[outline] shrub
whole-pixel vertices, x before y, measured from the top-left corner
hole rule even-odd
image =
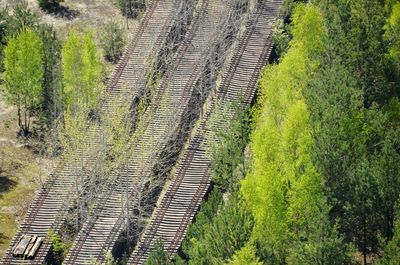
[[[101,44],[104,54],[105,59],[113,63],[117,63],[122,54],[125,43],[122,30],[120,24],[114,21],[109,21],[105,26],[101,38]]]

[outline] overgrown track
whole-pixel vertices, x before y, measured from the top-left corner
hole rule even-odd
[[[50,228],[57,232],[65,220],[65,216],[69,207],[68,202],[72,202],[69,198],[74,196],[73,188],[75,179],[82,176],[82,166],[89,168],[96,162],[91,154],[95,153],[100,140],[100,127],[93,124],[88,131],[84,132],[84,143],[76,152],[77,157],[75,161],[61,161],[40,190],[31,204],[26,217],[20,228],[14,237],[9,247],[2,260],[2,264],[41,264],[46,258],[52,245],[46,240],[41,246],[36,256],[33,260],[24,260],[12,257],[12,248],[18,238],[23,234],[45,236]],[[174,3],[180,1],[163,1],[155,0],[150,3],[142,20],[113,75],[106,93],[106,99],[103,104],[101,112],[111,115],[109,108],[113,101],[121,97],[122,93],[125,97],[133,97],[138,93],[140,86],[146,82],[142,69],[146,68],[146,60],[151,56],[158,53],[165,41],[171,26],[174,15]]]
[[[204,0],[194,19],[185,39],[179,48],[160,85],[157,89],[155,97],[144,116],[136,131],[140,136],[136,142],[132,144],[133,153],[128,163],[127,171],[120,174],[114,183],[106,190],[102,199],[98,202],[93,214],[85,224],[75,241],[66,259],[65,264],[84,264],[94,258],[101,262],[107,251],[112,251],[126,226],[126,208],[132,209],[134,205],[127,205],[127,201],[134,200],[141,185],[139,182],[149,176],[160,154],[167,146],[172,133],[179,128],[181,117],[185,108],[188,104],[196,84],[202,73],[206,58],[215,29],[214,29],[224,17],[222,11],[226,9],[224,5],[225,0],[210,1]]]
[[[150,250],[158,239],[162,240],[166,251],[170,255],[176,253],[186,233],[189,224],[192,220],[210,184],[210,155],[205,151],[209,145],[207,124],[216,107],[216,101],[233,102],[242,99],[244,105],[249,105],[254,98],[257,80],[261,69],[266,63],[272,49],[271,36],[272,25],[282,4],[282,0],[266,0],[260,2],[249,20],[246,31],[239,43],[221,84],[217,89],[215,98],[211,102],[188,145],[184,151],[175,173],[173,179],[154,214],[151,222],[146,229],[144,234],[127,264],[142,264],[147,260]]]

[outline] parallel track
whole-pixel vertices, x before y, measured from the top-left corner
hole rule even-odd
[[[131,146],[134,151],[128,163],[127,172],[118,176],[115,182],[107,188],[102,198],[98,202],[91,217],[87,220],[75,241],[66,259],[64,264],[84,264],[94,259],[101,262],[104,258],[105,253],[112,250],[123,230],[125,218],[123,201],[125,196],[135,197],[140,179],[149,176],[154,165],[165,148],[171,133],[179,128],[184,109],[188,104],[197,82],[202,74],[208,51],[212,42],[211,39],[217,26],[224,17],[222,11],[226,9],[223,4],[225,0],[213,1],[212,7],[209,0],[204,0],[198,14],[194,19],[185,39],[179,48],[158,89],[156,95],[139,125],[136,133],[140,133],[138,141]]]
[[[216,101],[232,102],[243,99],[243,105],[249,105],[254,98],[257,80],[261,69],[266,63],[272,49],[271,34],[272,26],[283,0],[266,0],[260,2],[248,23],[246,32],[241,39],[221,84],[217,89],[215,97],[208,108],[182,156],[172,181],[154,214],[151,222],[146,229],[144,234],[127,264],[144,264],[147,259],[152,248],[158,239],[162,240],[166,251],[170,255],[176,253],[186,233],[189,224],[192,220],[202,200],[210,185],[210,176],[209,176],[211,161],[206,151],[208,133],[206,125],[216,107]]]
[[[94,151],[99,144],[100,138],[99,133],[101,129],[94,124],[88,131],[84,132],[85,136],[85,144],[76,151],[78,158],[76,161],[65,163],[62,160],[40,190],[31,204],[26,217],[19,230],[14,237],[9,247],[2,260],[2,264],[41,264],[46,258],[52,245],[47,240],[43,243],[34,259],[32,260],[23,260],[12,256],[12,248],[18,239],[23,234],[36,235],[46,237],[48,229],[51,229],[57,232],[60,228],[65,219],[65,215],[69,206],[65,204],[72,195],[73,180],[81,174],[82,165],[89,167],[95,162],[91,156],[89,150]],[[139,92],[140,86],[144,86],[146,80],[142,72],[146,67],[145,64],[148,57],[160,50],[170,30],[173,17],[175,11],[173,3],[178,1],[163,1],[155,0],[150,3],[142,20],[132,40],[128,45],[120,62],[113,74],[106,92],[106,99],[103,103],[101,113],[110,115],[110,107],[114,101],[119,99],[123,95],[126,97],[133,97]]]

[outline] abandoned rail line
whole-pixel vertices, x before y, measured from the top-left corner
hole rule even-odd
[[[144,264],[157,240],[161,239],[165,249],[170,256],[176,253],[196,212],[210,185],[210,172],[211,160],[206,151],[207,147],[207,123],[216,107],[216,101],[233,102],[241,100],[244,106],[249,105],[254,98],[257,80],[262,67],[266,64],[272,49],[272,43],[271,39],[273,22],[278,14],[281,1],[264,1],[259,3],[253,15],[249,19],[246,31],[235,51],[229,67],[223,78],[221,85],[216,89],[216,95],[209,106],[182,156],[175,174],[150,223],[146,229],[143,236],[127,264]]]
[[[72,192],[73,182],[75,177],[82,173],[82,165],[89,167],[88,163],[94,163],[90,156],[86,150],[93,150],[94,146],[98,146],[100,128],[93,125],[85,134],[85,144],[76,151],[78,159],[67,164],[60,160],[57,166],[50,175],[32,202],[26,217],[12,241],[2,260],[2,264],[6,265],[10,264],[42,264],[49,255],[51,247],[49,240],[44,241],[34,258],[30,260],[23,260],[18,257],[13,256],[13,248],[19,238],[23,235],[37,235],[43,237],[47,237],[49,229],[58,232],[64,222],[69,205],[65,202],[70,202],[69,198],[73,196]],[[162,45],[166,40],[176,11],[175,6],[176,1],[164,1],[154,0],[149,5],[139,26],[127,47],[121,60],[113,73],[110,84],[107,89],[105,99],[102,109],[103,114],[110,111],[109,107],[112,101],[119,99],[120,97],[129,95],[133,98],[139,91],[139,85],[145,83],[146,81],[141,70],[146,68],[146,59],[154,52],[158,53]]]
[[[139,140],[131,146],[132,152],[124,173],[119,175],[111,185],[107,186],[96,200],[95,206],[76,237],[72,247],[68,253],[64,264],[85,264],[94,260],[102,262],[107,251],[115,251],[119,238],[131,224],[128,215],[140,203],[141,193],[149,182],[154,169],[171,142],[180,137],[179,129],[191,99],[205,69],[213,40],[219,37],[218,30],[226,15],[227,0],[199,0],[200,5],[185,37],[179,46],[161,81],[149,106],[135,133],[140,134]],[[217,101],[234,102],[242,99],[242,105],[250,105],[255,95],[257,80],[262,67],[266,64],[272,49],[272,26],[282,4],[282,0],[258,0],[256,5],[246,24],[246,28],[233,52],[233,56],[223,73],[221,84],[208,94],[204,113],[194,128],[172,174],[172,180],[161,199],[142,235],[130,243],[136,245],[131,254],[128,264],[143,264],[157,240],[162,238],[166,252],[171,255],[177,251],[196,212],[210,185],[210,155],[206,152],[209,131],[207,124],[211,116],[217,110]],[[23,234],[46,238],[48,229],[58,232],[63,224],[70,202],[67,198],[73,196],[73,179],[82,173],[82,163],[87,164],[95,162],[85,150],[94,150],[98,144],[100,128],[93,125],[85,136],[85,144],[77,152],[77,160],[67,163],[59,163],[33,201],[25,219],[2,260],[2,264],[41,264],[51,256],[51,242],[45,239],[33,259],[25,259],[13,256],[13,250]],[[142,88],[146,86],[146,72],[156,59],[154,54],[158,54],[166,43],[174,22],[178,19],[176,10],[185,0],[166,1],[162,0],[152,0],[148,6],[140,24],[114,72],[107,88],[101,112],[110,115],[112,103],[122,97],[131,98],[139,97]],[[140,182],[143,176],[148,177],[146,181]],[[140,216],[132,219],[139,223]]]
[[[134,143],[132,149],[134,150],[128,163],[127,172],[122,172],[115,182],[108,187],[102,199],[98,202],[97,207],[82,229],[74,243],[66,259],[64,264],[84,264],[94,259],[98,262],[102,262],[107,251],[112,251],[125,227],[127,221],[126,208],[132,211],[133,203],[126,205],[127,201],[133,201],[141,190],[145,180],[150,176],[155,164],[159,161],[161,152],[168,147],[169,140],[180,127],[181,118],[184,110],[188,105],[196,84],[201,75],[212,40],[221,20],[225,17],[224,13],[226,0],[211,1],[205,0],[201,4],[187,35],[177,52],[175,57],[156,92],[155,97],[147,111],[149,119],[143,119],[143,125],[139,124],[137,131],[140,135],[138,142]],[[125,200],[125,206],[120,202]]]

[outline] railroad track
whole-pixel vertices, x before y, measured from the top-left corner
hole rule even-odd
[[[135,150],[128,163],[127,171],[120,175],[113,184],[108,187],[104,193],[103,198],[99,200],[95,209],[76,239],[66,259],[64,264],[84,264],[93,259],[102,262],[107,251],[112,251],[123,231],[126,220],[126,208],[133,208],[125,204],[129,201],[135,199],[137,192],[141,190],[140,181],[150,175],[153,168],[161,153],[167,146],[171,133],[177,131],[180,126],[180,121],[186,106],[188,106],[191,97],[205,66],[208,52],[212,43],[212,38],[217,35],[218,25],[222,23],[227,14],[227,0],[212,1],[214,5],[210,4],[211,0],[203,0],[201,5],[183,42],[179,48],[160,85],[157,89],[155,97],[139,125],[136,133],[140,132],[140,137],[137,137],[138,141],[132,144],[131,149]]]
[[[271,36],[273,23],[278,13],[283,0],[265,0],[258,3],[255,12],[251,16],[248,22],[246,32],[241,38],[227,71],[224,75],[221,85],[216,90],[216,98],[211,98],[211,102],[188,145],[178,163],[177,169],[169,186],[154,214],[142,237],[130,258],[128,264],[144,264],[147,259],[152,248],[158,239],[162,239],[166,252],[171,256],[176,253],[186,233],[189,224],[193,219],[196,212],[210,185],[210,172],[211,160],[206,151],[208,130],[206,125],[216,107],[217,99],[226,102],[235,102],[243,98],[243,105],[249,105],[254,98],[258,76],[262,68],[266,63],[272,48]]]
[[[2,264],[41,264],[46,258],[49,252],[51,246],[50,242],[45,241],[40,248],[36,256],[33,260],[24,260],[12,256],[12,248],[18,239],[23,234],[36,235],[46,237],[48,230],[52,229],[56,232],[60,229],[65,219],[65,215],[69,206],[66,202],[70,202],[69,197],[73,196],[72,188],[74,178],[78,177],[82,172],[82,164],[89,168],[95,161],[89,150],[93,151],[99,145],[101,128],[93,124],[85,133],[85,144],[76,151],[78,159],[68,163],[60,162],[38,193],[31,204],[26,217],[20,228],[14,237],[9,247],[2,260]],[[174,18],[175,4],[182,1],[163,1],[155,0],[150,3],[142,20],[131,41],[128,45],[120,62],[113,73],[112,78],[106,91],[106,99],[103,103],[101,113],[110,114],[110,106],[123,95],[126,96],[134,97],[145,83],[146,79],[142,73],[145,68],[146,59],[158,52],[165,41]]]

